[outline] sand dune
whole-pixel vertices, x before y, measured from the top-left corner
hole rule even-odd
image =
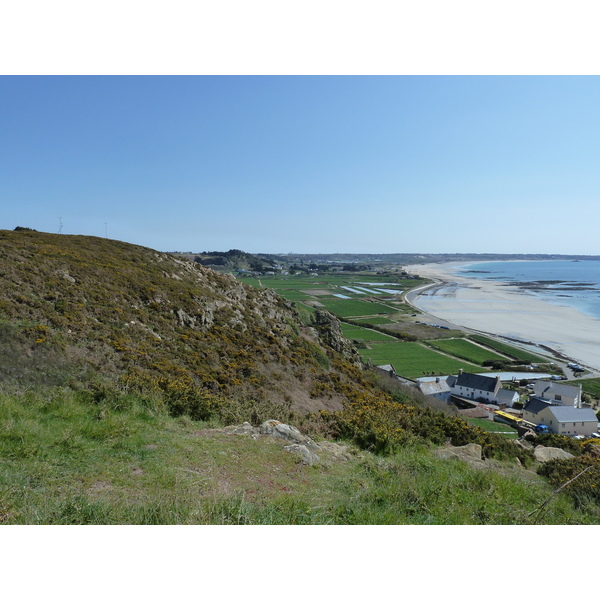
[[[477,280],[456,275],[453,270],[459,263],[412,265],[405,268],[409,272],[434,280],[435,284],[422,290],[412,301],[419,309],[457,325],[464,326],[475,330],[509,337],[550,347],[574,361],[594,370],[600,370],[600,320],[585,315],[571,307],[557,305],[543,300],[527,292],[500,282]]]

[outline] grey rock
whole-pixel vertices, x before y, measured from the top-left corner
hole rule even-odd
[[[320,450],[325,452],[329,454],[332,458],[346,461],[352,459],[352,456],[348,450],[347,446],[342,445],[332,442],[327,441],[323,441],[318,444]]]
[[[467,445],[458,447],[452,446],[446,446],[436,449],[435,455],[441,458],[452,458],[472,460],[482,460],[482,447],[478,444],[467,444]]]
[[[319,447],[312,439],[304,435],[296,428],[287,424],[282,423],[276,420],[267,420],[259,428],[259,433],[263,435],[269,435],[299,444],[305,445],[314,451],[318,451]]]
[[[249,435],[254,439],[258,439],[259,431],[258,427],[253,427],[249,422],[245,422],[240,426],[235,427],[228,432],[236,435]]]
[[[284,450],[299,455],[301,459],[302,463],[311,466],[319,462],[319,456],[313,451],[303,444],[292,444],[284,447]]]
[[[535,459],[539,462],[546,462],[555,459],[567,459],[575,457],[570,453],[560,448],[548,447],[540,446],[535,447],[534,454]]]

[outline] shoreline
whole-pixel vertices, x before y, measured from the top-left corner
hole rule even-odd
[[[416,289],[407,294],[407,301],[423,312],[461,327],[510,339],[525,345],[533,345],[546,352],[553,351],[565,359],[556,359],[576,362],[592,371],[600,371],[600,320],[580,312],[574,308],[555,304],[536,296],[517,286],[501,282],[463,277],[453,272],[454,267],[473,264],[473,260],[448,263],[431,263],[404,267],[407,272],[433,281],[433,283]]]

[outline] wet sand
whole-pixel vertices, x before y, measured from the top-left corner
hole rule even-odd
[[[440,264],[414,265],[405,267],[406,271],[434,281],[434,285],[418,290],[410,296],[412,303],[421,310],[451,323],[481,332],[493,334],[549,347],[571,360],[595,371],[600,371],[600,320],[583,314],[573,308],[552,304],[514,286],[499,282],[478,280],[459,276],[453,272],[453,268],[466,263],[444,263]]]

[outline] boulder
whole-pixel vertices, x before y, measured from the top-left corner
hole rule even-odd
[[[287,424],[284,424],[276,420],[267,420],[259,428],[259,433],[263,435],[269,435],[299,444],[304,445],[314,451],[318,451],[319,447],[312,439],[304,435],[296,428]]]
[[[571,453],[559,448],[549,447],[545,447],[540,445],[535,448],[534,453],[535,459],[539,462],[546,462],[555,459],[567,459],[575,457]]]
[[[302,444],[294,444],[290,445],[284,446],[284,450],[293,453],[297,454],[300,456],[302,463],[311,466],[319,462],[319,457],[313,450],[309,449],[306,445]]]
[[[440,458],[449,459],[462,460],[469,463],[483,462],[482,457],[482,449],[481,445],[472,443],[464,446],[457,447],[449,445],[450,446],[444,446],[435,450],[435,455]]]

